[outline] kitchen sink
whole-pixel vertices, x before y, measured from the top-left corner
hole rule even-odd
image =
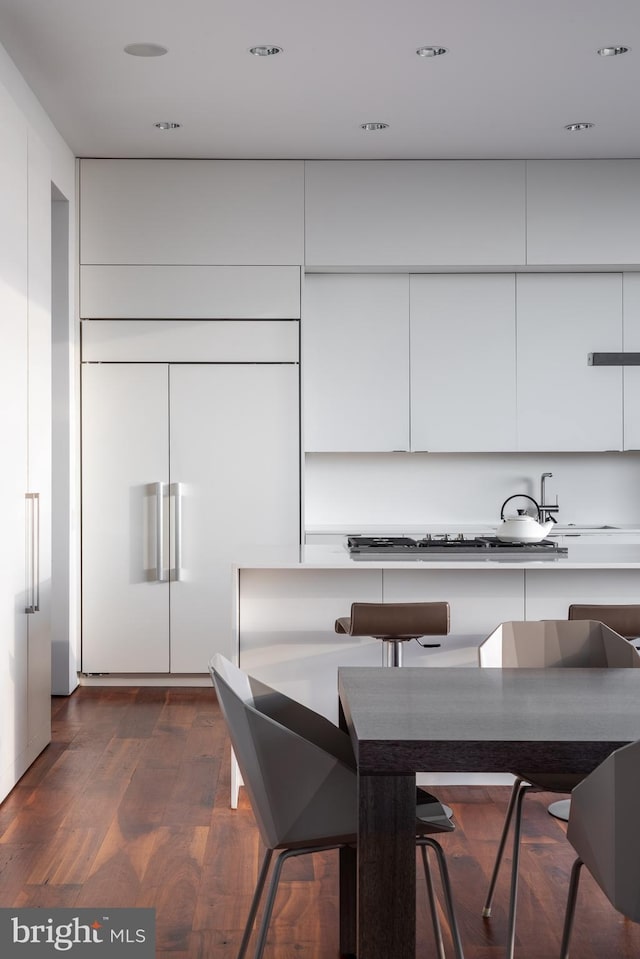
[[[566,526],[556,526],[555,528],[558,532],[567,530],[574,531],[589,531],[612,530],[616,530],[620,528],[618,527],[610,525],[593,525],[573,524],[569,524]]]

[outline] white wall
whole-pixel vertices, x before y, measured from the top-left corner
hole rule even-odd
[[[547,500],[554,503],[557,493],[560,509],[557,519],[560,524],[640,524],[640,452],[627,453],[554,454],[307,454],[305,461],[305,528],[376,526],[414,526],[425,524],[497,524],[503,501],[513,493],[527,493],[539,500],[540,473],[548,471],[554,474],[547,482]]]
[[[0,45],[0,84],[9,94],[49,151],[56,207],[65,202],[67,250],[60,250],[61,225],[59,216],[53,216],[53,244],[54,254],[67,272],[67,283],[57,284],[69,291],[64,303],[54,303],[54,339],[51,361],[57,366],[59,375],[53,370],[53,380],[61,394],[54,397],[54,409],[67,411],[62,421],[58,414],[53,430],[53,443],[63,444],[67,451],[66,474],[62,483],[56,484],[56,499],[53,503],[54,524],[52,593],[53,693],[64,694],[70,693],[77,683],[75,672],[76,651],[79,643],[78,543],[79,487],[77,479],[79,474],[77,421],[78,393],[76,349],[78,341],[78,326],[75,307],[76,244],[75,161],[74,155],[59,133],[4,49]]]

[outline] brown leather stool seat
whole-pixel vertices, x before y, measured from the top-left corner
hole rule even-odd
[[[612,629],[620,635],[630,640],[640,639],[640,605],[630,604],[573,604],[569,606],[568,615],[568,620],[590,620],[600,622]]]
[[[369,636],[383,641],[383,666],[402,666],[402,643],[427,636],[443,636],[449,633],[449,604],[445,602],[405,603],[369,603],[353,602],[350,617],[342,617],[335,621],[335,632],[355,636]],[[434,648],[441,643],[425,644]]]

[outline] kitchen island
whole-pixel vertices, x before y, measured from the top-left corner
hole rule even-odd
[[[348,615],[352,602],[410,602],[446,600],[450,605],[450,632],[436,649],[422,649],[415,640],[404,645],[405,665],[477,667],[477,646],[499,623],[510,620],[566,619],[570,603],[640,603],[640,544],[626,544],[623,537],[617,537],[608,545],[569,545],[568,553],[540,559],[515,556],[483,558],[472,557],[415,559],[353,559],[343,545],[317,545],[291,549],[259,549],[237,562],[233,570],[236,596],[236,653],[242,669],[338,722],[337,673],[339,666],[380,666],[382,644],[377,640],[335,634],[334,624],[337,617]],[[458,775],[433,776],[428,782],[496,782],[495,778]]]

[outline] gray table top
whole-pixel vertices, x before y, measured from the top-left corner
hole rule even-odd
[[[439,771],[510,771],[526,769],[544,772],[588,773],[613,750],[640,737],[640,671],[627,669],[590,669],[404,668],[343,668],[339,670],[340,699],[362,773],[370,774]]]

